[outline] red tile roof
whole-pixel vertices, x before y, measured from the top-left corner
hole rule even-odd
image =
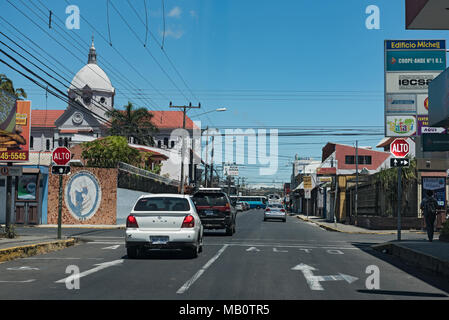
[[[150,111],[151,114],[153,114],[152,122],[156,127],[160,129],[173,128],[182,128],[183,124],[183,111],[177,111],[172,110],[168,111]],[[192,129],[194,125],[193,121],[186,115],[186,129]]]
[[[169,111],[150,111],[153,115],[152,122],[157,128],[162,129],[178,128],[182,128],[183,122],[183,111],[177,111],[171,110]],[[55,127],[54,122],[63,114],[65,110],[32,110],[32,114],[31,116],[32,122],[32,126],[37,127]],[[186,115],[186,129],[192,129],[194,125],[193,121]]]
[[[34,127],[55,127],[55,121],[63,114],[65,110],[32,110],[31,117],[31,126]]]

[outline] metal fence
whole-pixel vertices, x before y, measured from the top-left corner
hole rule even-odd
[[[130,173],[138,175],[143,177],[148,178],[153,180],[167,185],[176,187],[179,186],[179,182],[175,180],[170,179],[153,173],[149,171],[124,163],[120,162],[118,164],[118,169]]]

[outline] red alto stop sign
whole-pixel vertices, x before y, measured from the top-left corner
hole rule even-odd
[[[396,139],[391,143],[390,148],[390,152],[396,157],[401,158],[406,157],[409,152],[409,143],[405,140],[407,139]]]
[[[71,154],[70,150],[65,147],[58,147],[53,151],[52,156],[53,162],[54,162],[58,165],[66,165],[71,159]]]

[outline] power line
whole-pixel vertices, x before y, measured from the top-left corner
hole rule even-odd
[[[71,33],[67,32],[67,30],[63,27],[62,27],[55,23],[57,27],[61,29],[64,33],[69,35],[73,41],[74,41],[81,46],[84,46],[80,42],[75,39],[74,38]],[[120,75],[117,78],[117,82],[122,82],[123,78],[130,83],[131,83],[125,76],[118,71],[116,72]],[[73,43],[63,36],[59,31],[55,30],[63,39],[72,45],[73,45]],[[37,6],[31,0],[30,2],[31,4],[44,14],[46,14]],[[103,80],[108,81],[104,77],[91,68],[91,70],[101,77]],[[146,99],[143,99],[150,103],[150,105],[154,105],[150,98]],[[111,69],[115,69],[108,61],[104,60],[106,64],[111,66]],[[115,70],[111,70],[107,67],[105,68],[114,74],[116,74]],[[50,10],[39,0],[38,0],[40,4],[48,10]],[[75,46],[74,47],[81,53],[83,53],[79,47]],[[63,24],[63,22],[59,17],[55,15],[57,19],[61,21]],[[36,16],[42,20],[34,11],[33,12]],[[63,47],[70,52],[66,47],[62,45],[58,42]],[[130,100],[133,100],[128,97],[129,96],[124,96]],[[77,35],[80,40],[85,41],[82,39]],[[27,8],[31,10],[32,9],[27,6]],[[82,62],[82,60],[78,58],[77,59]],[[132,87],[132,83],[131,86],[127,86],[130,88]],[[51,35],[47,33],[47,36],[48,34],[51,38]],[[122,90],[117,89],[118,92]],[[56,40],[52,37],[52,39]]]

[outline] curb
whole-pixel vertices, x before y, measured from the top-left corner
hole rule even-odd
[[[371,246],[373,249],[382,253],[392,255],[397,257],[403,262],[409,265],[423,269],[444,277],[449,279],[449,261],[443,260],[431,255],[422,253],[422,252],[408,248],[403,247],[390,242],[388,242],[383,244],[379,244]]]
[[[71,228],[74,229],[99,229],[112,230],[116,229],[118,230],[122,229],[126,229],[126,225],[117,225],[105,226],[85,225],[62,225],[62,228],[65,229]],[[40,225],[38,226],[24,226],[24,228],[36,228],[40,229],[44,228],[58,228],[58,226],[56,225]]]
[[[351,234],[369,234],[384,235],[395,234],[395,232],[358,232],[344,231],[333,228],[315,221],[300,217],[301,216],[297,216],[297,218],[307,222],[311,222],[328,231],[332,231],[337,232]]]
[[[59,250],[75,245],[79,240],[72,238],[71,239],[61,240],[52,241],[26,245],[13,247],[10,248],[0,249],[0,262],[10,261],[19,258],[23,258],[46,253]]]

